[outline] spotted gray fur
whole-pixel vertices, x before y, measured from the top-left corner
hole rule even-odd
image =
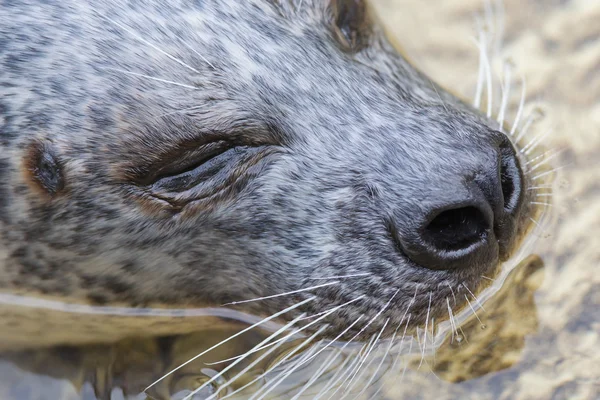
[[[442,196],[458,196],[468,190],[468,179],[458,171],[480,171],[497,159],[489,150],[504,138],[485,117],[423,76],[394,50],[377,25],[371,25],[367,47],[348,52],[332,32],[331,2],[305,0],[299,9],[291,3],[265,0],[79,1],[2,0],[0,8],[0,231],[0,287],[91,300],[96,303],[212,305],[288,292],[326,282],[315,278],[349,274],[369,273],[312,291],[239,305],[251,313],[270,314],[315,294],[318,299],[286,315],[288,319],[301,312],[317,313],[361,296],[365,298],[345,307],[328,318],[330,336],[341,331],[360,315],[373,317],[396,292],[393,302],[366,332],[379,330],[388,316],[394,328],[413,299],[411,323],[424,323],[431,294],[431,317],[446,315],[446,299],[463,284],[474,291],[482,284],[481,275],[493,275],[499,261],[457,270],[430,270],[417,265],[399,251],[392,235],[397,226],[409,226],[416,211]],[[229,188],[183,208],[147,194],[147,188],[136,177],[145,175],[176,142],[192,140],[216,132],[240,136],[255,144],[258,160]],[[44,193],[44,184],[28,164],[38,142],[53,152],[65,185],[55,193]],[[519,225],[525,225],[528,213],[524,211]]]

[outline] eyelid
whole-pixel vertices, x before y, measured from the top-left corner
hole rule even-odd
[[[197,148],[188,151],[184,150],[179,156],[173,156],[178,158],[165,164],[158,169],[153,173],[149,183],[155,182],[164,177],[180,175],[189,170],[192,170],[214,157],[230,149],[235,147],[235,144],[224,140],[222,140],[215,142],[210,142]]]

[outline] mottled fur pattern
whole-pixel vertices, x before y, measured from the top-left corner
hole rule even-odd
[[[316,313],[362,296],[327,319],[330,335],[338,333],[361,315],[372,317],[395,295],[391,304],[367,331],[379,330],[388,316],[395,328],[411,302],[412,323],[423,323],[431,301],[430,318],[447,314],[446,298],[483,286],[481,275],[493,276],[499,261],[452,270],[430,270],[415,264],[396,248],[391,229],[410,229],[414,215],[435,202],[465,195],[476,175],[498,161],[494,149],[503,138],[485,117],[421,75],[392,48],[377,25],[370,26],[368,45],[354,52],[345,48],[332,32],[331,9],[327,1],[303,1],[302,5],[264,0],[80,1],[3,0],[0,4],[0,218],[0,289],[84,299],[99,303],[212,305],[293,291],[327,282],[316,278],[362,274],[319,289],[238,305],[241,309],[260,314],[273,313],[313,295],[318,298],[285,316],[290,319],[301,312]],[[154,195],[134,177],[143,175],[168,154],[176,154],[179,145],[216,133],[236,136],[256,146],[256,157],[226,189],[217,189],[224,179],[214,182],[202,198],[181,207]],[[65,185],[55,193],[48,193],[32,175],[29,158],[39,143],[53,153]]]

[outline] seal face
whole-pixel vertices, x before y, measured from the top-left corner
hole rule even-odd
[[[526,179],[509,138],[492,128],[489,120],[420,74],[390,46],[360,0],[304,1],[300,8],[286,1],[100,1],[91,3],[68,0],[59,2],[11,1],[0,8],[0,144],[0,215],[2,238],[0,244],[0,285],[3,289],[80,298],[99,303],[210,305],[237,302],[238,309],[270,315],[303,302],[283,317],[316,314],[339,307],[328,316],[326,335],[337,335],[362,316],[368,316],[345,334],[394,329],[410,311],[412,325],[424,323],[427,318],[445,315],[448,296],[460,307],[464,294],[476,290],[512,252],[528,218]]]

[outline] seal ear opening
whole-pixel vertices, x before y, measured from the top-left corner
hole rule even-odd
[[[64,182],[63,167],[50,144],[36,140],[30,144],[24,160],[25,171],[29,181],[38,189],[48,196],[53,197],[64,188]]]
[[[369,11],[365,0],[331,0],[330,8],[333,19],[333,31],[335,36],[342,47],[346,51],[353,52],[357,52],[368,45],[369,38],[371,31],[371,21],[369,15]]]

